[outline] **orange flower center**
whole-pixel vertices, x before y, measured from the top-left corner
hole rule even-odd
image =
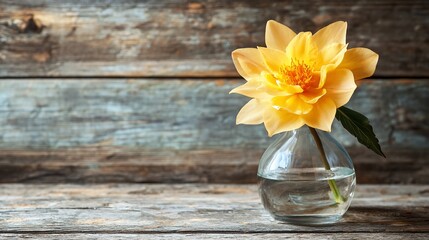
[[[312,71],[313,73],[313,69],[311,66],[299,61],[296,64],[293,60],[291,64],[292,65],[283,65],[281,66],[279,71],[281,80],[286,84],[291,85],[298,85],[303,89],[305,90],[311,87],[314,83],[313,76]]]

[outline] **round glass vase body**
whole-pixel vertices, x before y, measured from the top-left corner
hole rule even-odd
[[[259,187],[259,193],[265,209],[277,220],[293,224],[309,225],[334,223],[340,220],[349,207],[354,194],[356,182],[354,169],[352,161],[345,148],[326,132],[312,129],[305,127],[285,133],[269,146],[261,158],[258,169]],[[321,146],[317,144],[316,138],[320,139]],[[326,157],[322,157],[323,152]]]

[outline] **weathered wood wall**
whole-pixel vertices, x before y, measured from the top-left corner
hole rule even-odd
[[[32,1],[1,0],[0,5],[1,60],[0,76],[119,76],[238,76],[230,60],[230,52],[239,47],[252,47],[264,44],[264,31],[266,20],[275,19],[292,27],[298,31],[309,30],[314,31],[323,26],[337,20],[346,20],[349,24],[349,47],[365,46],[381,54],[377,75],[388,76],[429,76],[428,54],[429,8],[427,1],[405,0],[383,1],[362,0],[346,1],[325,1],[321,0],[307,1],[238,1],[220,0],[198,1],[165,1],[151,0],[147,1],[127,0],[123,1],[93,0],[82,1],[66,0],[56,1],[48,0]]]
[[[429,153],[429,17],[429,4],[425,1],[313,1],[309,2],[277,1],[114,1],[4,1],[0,1],[0,112],[0,182],[254,182],[258,158],[271,141],[261,126],[234,126],[235,116],[247,98],[228,94],[229,90],[241,83],[230,59],[230,51],[240,47],[252,47],[263,44],[265,21],[275,19],[299,30],[315,30],[335,20],[347,20],[349,25],[348,40],[351,47],[366,46],[381,54],[379,65],[373,80],[363,80],[350,105],[370,118],[389,159],[381,159],[372,154],[339,128],[333,132],[348,148],[355,162],[359,183],[428,183],[429,166],[427,157]]]

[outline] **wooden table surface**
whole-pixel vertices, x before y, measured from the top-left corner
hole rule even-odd
[[[182,239],[186,238],[205,239],[277,239],[281,238],[364,239],[429,239],[429,185],[358,185],[356,195],[350,208],[342,221],[334,225],[312,227],[283,224],[273,220],[263,209],[260,203],[256,185],[220,184],[95,184],[91,185],[61,184],[2,184],[0,188],[0,238],[21,238],[28,237],[54,239],[81,239],[85,238],[122,239],[136,238],[141,239]]]

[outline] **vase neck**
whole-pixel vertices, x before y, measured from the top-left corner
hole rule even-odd
[[[293,136],[297,137],[304,136],[311,136],[310,129],[311,128],[306,125],[305,125],[301,127],[288,132],[285,132],[285,135]],[[315,129],[318,134],[321,138],[323,138],[327,135],[329,135],[330,134],[326,132],[321,130]]]
[[[289,132],[286,132],[285,135],[289,135],[289,136],[291,135],[296,137],[305,136],[309,135],[310,133],[309,127],[305,125],[306,126],[303,126],[297,129],[295,129]]]

